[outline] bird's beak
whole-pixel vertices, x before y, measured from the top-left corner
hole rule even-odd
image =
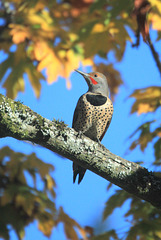
[[[82,75],[84,77],[89,77],[89,74],[83,72],[76,69],[75,70],[75,71]]]

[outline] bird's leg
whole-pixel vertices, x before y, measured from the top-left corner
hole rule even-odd
[[[97,141],[100,146],[101,144],[101,148],[102,146],[105,150],[105,147],[97,137]]]
[[[82,138],[83,134],[83,132],[82,131],[78,131],[77,137],[80,138]]]
[[[101,145],[102,145],[100,140],[98,139],[100,138],[97,138],[97,142]]]

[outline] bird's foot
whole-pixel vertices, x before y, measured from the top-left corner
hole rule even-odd
[[[81,132],[80,130],[77,135],[78,138],[82,138],[83,134],[82,130]]]
[[[101,145],[102,145],[100,140],[97,138],[97,142]]]
[[[105,149],[105,147],[97,137],[97,141],[99,145]]]

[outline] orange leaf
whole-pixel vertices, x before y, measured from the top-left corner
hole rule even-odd
[[[156,134],[161,138],[161,131]]]
[[[138,106],[138,111],[137,111],[139,116],[140,115],[143,113],[151,112],[155,109],[152,107],[147,103],[140,103]]]
[[[16,44],[18,44],[25,41],[28,37],[28,40],[31,36],[30,35],[29,29],[26,27],[19,25],[14,24],[10,24],[9,27],[13,28],[11,29],[10,34],[12,37],[13,42]]]

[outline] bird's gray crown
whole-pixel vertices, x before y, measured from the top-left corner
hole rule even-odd
[[[97,72],[85,73],[81,71],[77,70],[74,71],[76,71],[82,75],[85,79],[87,83],[89,88],[88,91],[89,92],[100,94],[107,97],[109,96],[109,89],[107,80],[105,76],[101,73]]]

